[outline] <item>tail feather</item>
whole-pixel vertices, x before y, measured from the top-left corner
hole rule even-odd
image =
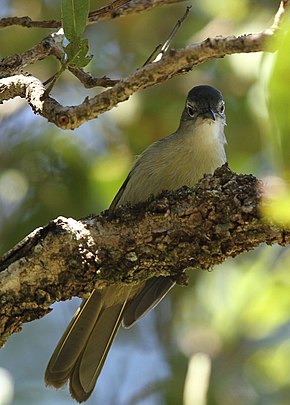
[[[146,281],[145,285],[140,292],[135,295],[128,303],[125,309],[123,319],[123,326],[127,328],[131,327],[136,321],[147,313],[157,305],[164,297],[175,284],[169,277],[154,277]]]
[[[73,318],[59,342],[48,364],[45,375],[45,380],[46,384],[59,388],[65,384],[70,378],[70,390],[73,397],[79,402],[85,401],[90,395],[95,385],[115,336],[121,323],[124,309],[127,301],[125,296],[121,303],[117,303],[113,305],[107,306],[106,297],[101,292],[96,290],[91,293],[89,298],[83,302]],[[127,288],[128,294],[131,288]]]
[[[103,304],[100,292],[94,290],[90,295],[88,299],[84,300],[67,327],[62,337],[58,343],[49,361],[45,374],[45,380],[46,384],[58,388],[62,386],[66,383],[77,360],[85,344],[88,339],[93,327],[97,321]]]
[[[122,321],[125,327],[131,326],[135,321],[157,305],[164,296],[175,284],[170,278],[156,277],[132,287],[120,287],[112,285],[102,290],[94,290],[88,299],[83,301],[59,342],[48,364],[45,375],[45,383],[59,389],[70,379],[70,391],[73,398],[79,402],[84,402],[90,397],[113,341]]]
[[[114,306],[106,308],[101,312],[99,317],[84,348],[72,370],[70,377],[70,391],[73,398],[80,402],[86,401],[89,397],[94,388],[110,348],[121,323],[124,309],[126,302],[122,304],[118,304]]]

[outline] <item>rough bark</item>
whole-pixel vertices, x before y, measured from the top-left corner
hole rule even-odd
[[[185,187],[174,193],[164,192],[160,197],[143,204],[132,207],[123,207],[112,213],[106,212],[77,221],[70,218],[59,217],[44,227],[38,228],[0,259],[0,345],[4,344],[10,334],[20,330],[21,324],[43,316],[50,311],[49,306],[56,301],[69,299],[73,296],[84,296],[94,288],[101,288],[111,283],[133,283],[155,276],[172,276],[178,283],[186,284],[185,270],[190,268],[208,270],[225,259],[253,249],[263,243],[271,245],[275,243],[284,246],[290,243],[290,230],[280,228],[264,220],[259,212],[263,204],[261,183],[252,175],[236,175],[226,165],[216,171],[214,175],[205,177],[193,190]]]

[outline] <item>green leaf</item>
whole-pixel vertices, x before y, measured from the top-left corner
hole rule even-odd
[[[64,34],[69,41],[74,41],[82,36],[85,29],[89,11],[90,1],[88,0],[62,0],[61,5],[61,14],[62,26],[64,30]]]
[[[84,67],[90,62],[91,58],[91,56],[87,56],[88,48],[88,41],[87,39],[83,39],[81,40],[76,40],[72,42],[71,42],[65,47],[65,51],[68,59],[67,64],[71,66],[80,67],[80,68]]]
[[[75,59],[75,66],[80,68],[84,67],[91,61],[92,57],[91,55],[87,55],[89,47],[88,44],[88,40],[86,39],[82,39],[80,43],[79,51]]]
[[[290,17],[284,22],[279,33],[275,38],[279,50],[275,55],[275,59],[272,70],[269,83],[269,108],[272,122],[274,123],[272,133],[272,141],[274,149],[276,153],[276,158],[281,174],[290,180],[290,161],[289,157],[290,145],[290,122],[289,118],[290,114],[290,98],[289,96],[290,80],[289,68],[290,64],[290,31],[289,29]]]

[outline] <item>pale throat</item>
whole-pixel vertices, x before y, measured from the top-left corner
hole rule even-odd
[[[200,171],[204,173],[213,173],[214,170],[226,162],[225,146],[226,140],[224,133],[224,124],[219,118],[215,121],[211,120],[198,120],[187,140],[189,143],[189,148],[191,149],[195,165],[195,167],[199,167]]]

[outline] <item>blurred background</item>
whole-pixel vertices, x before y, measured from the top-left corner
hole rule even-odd
[[[289,94],[290,79],[289,32],[284,31],[279,40],[280,54],[260,53],[233,55],[200,65],[191,72],[137,93],[126,102],[74,131],[63,131],[34,114],[24,101],[18,98],[0,106],[0,254],[4,253],[31,231],[59,215],[77,218],[99,212],[108,206],[131,167],[134,158],[152,142],[169,134],[177,128],[187,92],[196,84],[210,84],[221,90],[226,100],[228,155],[229,166],[238,173],[251,173],[266,180],[270,191],[279,193],[275,208],[267,213],[272,219],[289,224],[289,194],[285,181],[289,180],[290,151],[289,122],[290,111]],[[176,287],[158,307],[130,330],[121,330],[109,355],[96,388],[87,404],[128,405],[233,405],[285,405],[290,403],[290,250],[273,246],[262,246],[254,251],[228,261],[209,272],[195,270],[190,272],[190,285],[186,288]],[[258,32],[271,25],[280,1],[220,0],[190,1],[182,4],[161,7],[145,13],[98,23],[88,27],[85,33],[94,57],[86,69],[94,76],[125,77],[143,64],[157,44],[165,41],[176,22],[184,13],[186,5],[193,5],[190,14],[175,38],[172,47],[177,48],[217,35],[235,35]],[[54,304],[52,313],[43,319],[24,325],[22,332],[11,337],[0,353],[0,404],[31,405],[74,404],[66,388],[58,391],[44,387],[43,374],[52,350],[79,303],[79,298],[70,302]],[[56,0],[1,0],[0,17],[29,15],[33,20],[60,19],[60,2]],[[0,30],[0,57],[26,50],[53,31],[48,29],[27,29],[16,26]],[[71,105],[81,103],[88,93],[91,97],[103,89],[85,90],[70,73],[64,73],[51,94],[61,103]],[[51,57],[27,69],[44,82],[58,69],[58,63]],[[90,1],[92,10],[106,4],[100,1]]]

